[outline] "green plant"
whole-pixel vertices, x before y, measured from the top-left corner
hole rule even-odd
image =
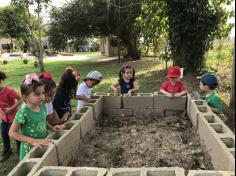
[[[5,65],[9,63],[8,62],[7,60],[3,60],[3,64]]]
[[[120,147],[116,146],[113,145],[113,147],[112,145],[110,149],[109,147],[109,158],[113,161],[117,161],[124,151],[124,149]]]
[[[34,62],[34,66],[36,69],[39,65],[37,61]]]
[[[29,60],[27,59],[23,59],[23,63],[26,64],[28,64]]]

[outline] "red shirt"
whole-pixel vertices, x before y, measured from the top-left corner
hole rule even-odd
[[[169,81],[165,81],[160,87],[160,91],[161,89],[164,90],[169,93],[179,93],[183,91],[187,91],[186,87],[183,83],[182,81],[178,81],[174,84]]]
[[[16,100],[19,96],[19,94],[12,89],[8,87],[4,87],[4,89],[1,93],[0,91],[0,110],[5,111],[5,108],[8,108],[14,105],[16,101]],[[2,119],[4,122],[11,123],[13,122],[15,116],[18,109],[16,107],[12,112],[11,114],[5,115],[2,116]]]

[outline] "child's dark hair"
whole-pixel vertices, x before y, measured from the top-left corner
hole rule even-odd
[[[201,81],[204,86],[206,86],[206,85],[212,90],[216,89],[218,87],[218,83],[210,84],[212,85],[207,84],[202,81]]]
[[[20,87],[21,93],[23,95],[24,95],[28,96],[31,92],[35,92],[38,87],[43,86],[43,83],[33,80],[32,79],[32,83],[28,85],[24,83],[24,80]]]
[[[135,81],[135,70],[129,65],[126,65],[122,66],[122,68],[119,72],[119,80],[122,80],[123,79],[122,72],[124,74],[126,69],[132,69],[133,71],[133,79],[132,77],[131,81]]]
[[[0,83],[6,79],[7,79],[7,77],[5,73],[6,72],[0,71]]]
[[[52,75],[49,73],[42,73],[39,77],[41,83],[44,84],[44,88],[46,92],[47,90],[47,92],[53,90],[51,89],[56,88],[56,84],[54,80],[52,79]]]
[[[62,90],[66,91],[67,95],[68,94],[70,98],[74,98],[75,96],[78,84],[78,80],[77,80],[75,75],[74,74],[73,75],[74,71],[73,69],[66,69],[61,78],[57,91]]]

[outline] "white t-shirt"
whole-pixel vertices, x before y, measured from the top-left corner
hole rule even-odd
[[[88,87],[87,86],[85,82],[84,82],[81,84],[80,85],[76,93],[77,96],[85,95],[86,97],[91,98],[91,89]],[[86,102],[82,100],[78,100],[77,110],[78,109],[79,109],[83,107]]]
[[[52,101],[48,103],[45,103],[47,114],[48,115],[52,114],[53,112],[53,108]]]

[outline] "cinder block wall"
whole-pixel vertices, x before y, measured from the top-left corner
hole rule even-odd
[[[86,104],[82,109],[76,111],[65,125],[65,129],[59,132],[53,132],[49,134],[47,138],[52,140],[51,144],[40,149],[38,148],[32,148],[31,150],[26,156],[9,174],[9,176],[29,176],[33,175],[48,176],[54,175],[57,176],[63,175],[81,176],[85,174],[89,176],[100,176],[108,174],[109,176],[113,175],[120,176],[144,176],[184,176],[184,168],[122,168],[106,170],[107,169],[91,168],[74,168],[62,167],[69,163],[76,155],[79,148],[79,145],[87,135],[91,135],[95,129],[95,125],[104,114],[110,116],[138,116],[147,117],[151,115],[156,117],[165,116],[166,111],[182,111],[186,110],[193,125],[198,131],[202,144],[205,145],[211,157],[213,166],[216,171],[193,171],[189,172],[189,176],[203,176],[207,175],[212,176],[220,176],[218,173],[223,174],[222,176],[226,176],[228,173],[232,176],[232,172],[223,172],[224,171],[235,171],[235,137],[232,131],[223,123],[221,119],[212,112],[210,108],[204,100],[199,99],[200,96],[195,96],[189,95],[178,98],[171,99],[156,92],[154,93],[139,93],[130,97],[118,96],[108,93],[98,93],[94,94],[95,102]]]

